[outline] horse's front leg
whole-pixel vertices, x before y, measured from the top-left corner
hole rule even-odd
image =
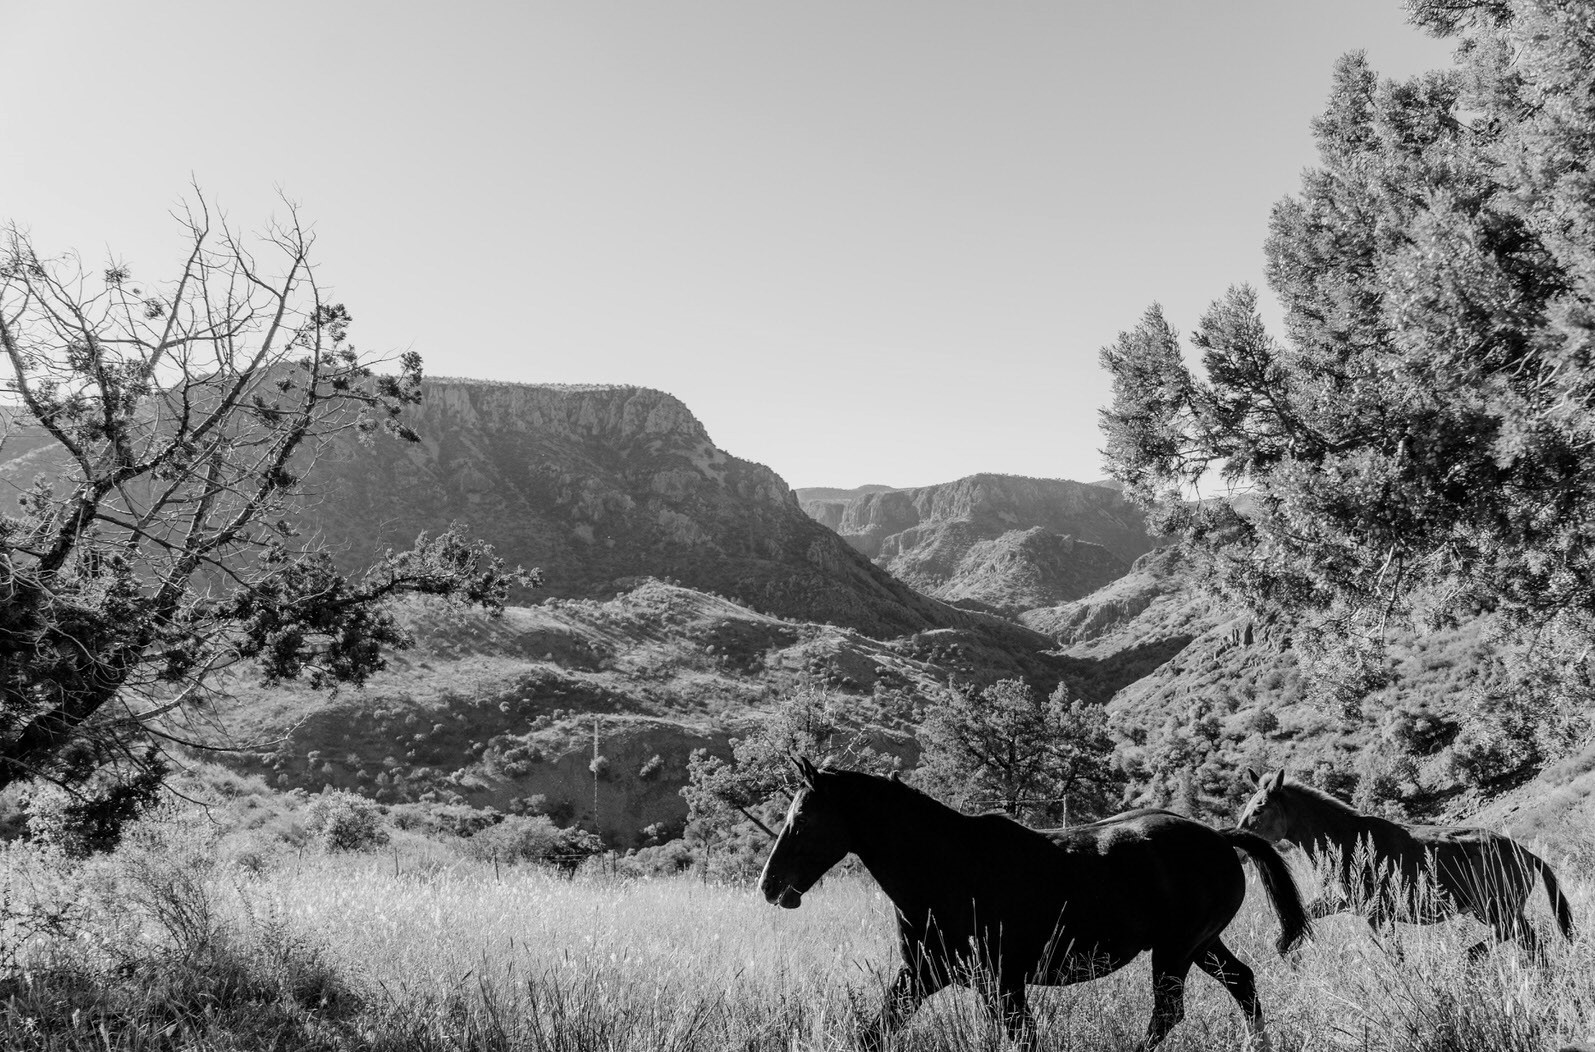
[[[878,1052],[885,1047],[888,1035],[901,1027],[923,1001],[943,985],[930,969],[917,969],[905,963],[889,987],[881,1012],[876,1019],[860,1029],[857,1039],[859,1047],[867,1052]]]
[[[1000,1021],[1009,1040],[1017,1045],[1023,1052],[1032,1052],[1036,1044],[1036,1032],[1033,1018],[1029,1010],[1024,982],[1022,978],[1016,981],[1001,978],[991,989],[987,997],[987,1007],[993,1018]]]
[[[1183,953],[1173,953],[1154,947],[1152,958],[1153,984],[1153,1011],[1145,1039],[1138,1046],[1139,1052],[1146,1052],[1161,1043],[1168,1031],[1184,1017],[1184,990],[1187,973],[1192,962],[1191,957]]]

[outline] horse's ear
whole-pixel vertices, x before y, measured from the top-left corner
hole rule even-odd
[[[894,770],[889,773],[889,780],[897,783],[901,783],[901,777],[900,772]]]
[[[1253,786],[1258,786],[1260,783],[1260,778],[1255,769],[1248,767],[1246,769],[1246,774]]]
[[[806,757],[801,757],[800,761],[804,775],[805,783],[811,788],[815,787],[819,774],[819,769],[811,760]]]
[[[809,788],[813,788],[818,771],[812,762],[805,757],[789,752],[788,758],[802,783]]]
[[[1265,778],[1266,785],[1264,787],[1270,790],[1276,790],[1282,786],[1285,778],[1285,770],[1283,766]]]

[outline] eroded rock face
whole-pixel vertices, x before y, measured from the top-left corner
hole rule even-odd
[[[844,500],[804,500],[800,502],[804,511],[817,521],[834,531],[838,529],[848,502]]]
[[[765,611],[816,621],[833,621],[876,634],[897,634],[945,624],[961,615],[892,580],[805,513],[782,477],[763,465],[736,458],[715,447],[704,427],[681,401],[663,392],[638,387],[535,385],[432,378],[426,382],[424,402],[405,416],[423,441],[407,445],[383,440],[372,449],[337,449],[315,477],[320,494],[305,516],[306,525],[322,532],[349,566],[363,565],[386,547],[406,548],[420,530],[441,530],[455,519],[466,520],[510,562],[542,568],[546,584],[540,595],[608,597],[628,579],[649,575],[676,579],[693,588],[725,594]]]
[[[949,601],[1008,614],[1078,598],[1126,573],[1132,561],[1155,546],[1140,513],[1111,488],[1069,481],[986,474],[928,487],[859,494],[848,501],[838,517],[825,501],[807,501],[805,510],[832,528],[863,555],[918,590]]]

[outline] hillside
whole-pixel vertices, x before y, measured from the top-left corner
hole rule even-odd
[[[1572,755],[1549,767],[1528,783],[1489,802],[1468,818],[1469,823],[1503,830],[1527,843],[1553,846],[1553,862],[1570,855],[1586,866],[1595,863],[1595,743],[1588,743]]]
[[[773,470],[720,451],[688,408],[671,395],[638,387],[538,385],[432,379],[425,381],[423,403],[406,411],[406,420],[423,438],[416,444],[388,440],[323,449],[310,479],[311,493],[296,521],[306,535],[327,544],[342,567],[356,571],[387,548],[406,549],[420,531],[439,531],[459,519],[510,563],[543,569],[545,595],[606,598],[647,576],[669,577],[699,590],[731,596],[762,611],[814,621],[833,621],[879,636],[969,624],[969,617],[918,593],[873,565],[804,513],[789,487]],[[66,475],[67,462],[32,429],[9,427],[0,446],[0,482],[24,487],[39,473]]]
[[[328,697],[298,685],[262,686],[241,675],[227,683],[202,734],[243,749],[227,761],[287,789],[351,788],[386,802],[436,800],[511,811],[531,809],[602,831],[612,844],[635,845],[650,826],[659,834],[679,834],[687,810],[678,790],[685,783],[687,758],[698,747],[719,752],[779,700],[805,687],[834,693],[857,725],[872,728],[881,747],[911,759],[918,751],[905,731],[920,704],[943,688],[949,676],[983,681],[1019,675],[1050,691],[1066,666],[1031,649],[1000,647],[980,630],[939,629],[884,642],[852,629],[782,619],[685,587],[649,580],[608,601],[553,599],[534,606],[508,608],[501,619],[416,601],[401,607],[402,619],[419,641],[365,687]],[[603,768],[596,780],[590,767],[595,733]]]
[[[466,520],[509,561],[543,569],[548,593],[563,597],[606,597],[644,576],[670,577],[696,589],[724,594],[764,611],[816,621],[834,620],[880,636],[955,624],[955,616],[869,565],[803,514],[792,492],[774,471],[720,451],[686,406],[666,393],[639,388],[502,384],[436,379],[426,382],[424,402],[408,415],[423,442],[409,446],[389,443],[334,462],[320,479],[325,497],[305,518],[355,565],[387,546],[405,545],[421,530],[438,530],[454,519]]]
[[[1121,741],[1120,756],[1136,780],[1138,802],[1200,808],[1214,817],[1233,816],[1249,791],[1245,769],[1281,767],[1368,810],[1416,819],[1509,825],[1566,847],[1589,838],[1578,825],[1589,811],[1595,760],[1585,753],[1553,767],[1524,787],[1514,765],[1521,729],[1497,717],[1489,699],[1504,683],[1501,647],[1489,616],[1437,631],[1392,630],[1388,640],[1388,682],[1361,695],[1339,696],[1330,686],[1332,676],[1295,645],[1289,623],[1261,620],[1209,593],[1196,566],[1176,547],[1142,556],[1127,575],[1083,600],[1025,613],[1023,623],[1058,638],[1077,692],[1105,701]]]
[[[1485,623],[1393,640],[1392,684],[1349,704],[1328,699],[1281,625],[1255,623],[1208,593],[1198,572],[1176,548],[1154,548],[1138,514],[1109,486],[984,474],[917,490],[804,491],[806,504],[773,471],[718,450],[696,418],[671,395],[632,387],[569,387],[430,380],[412,420],[424,441],[327,450],[302,524],[350,566],[460,519],[512,561],[542,567],[548,584],[495,621],[417,604],[403,612],[419,643],[365,689],[326,697],[293,686],[264,689],[241,677],[224,684],[207,736],[246,744],[235,762],[289,788],[355,787],[388,803],[427,799],[546,813],[599,829],[621,846],[681,829],[686,758],[698,747],[721,752],[780,699],[808,686],[826,690],[887,749],[911,759],[914,713],[948,683],[1022,676],[1044,693],[1064,679],[1075,695],[1108,705],[1139,800],[1231,815],[1244,791],[1243,767],[1283,765],[1365,805],[1415,815],[1509,814],[1537,829],[1566,831],[1585,809],[1590,761],[1576,758],[1519,790],[1492,774],[1492,726],[1476,707],[1499,663]],[[0,442],[0,478],[19,485],[52,468],[51,449],[16,427]],[[840,536],[813,517],[833,505]],[[595,719],[601,769],[591,771]]]
[[[1072,482],[986,474],[928,487],[898,490],[860,491],[801,490],[803,509],[881,567],[923,593],[973,609],[988,610],[1012,617],[1032,609],[1080,598],[1125,574],[1131,561],[1155,546],[1139,513],[1111,488]]]
[[[539,810],[601,829],[617,844],[636,844],[644,829],[681,830],[686,759],[695,748],[726,751],[729,739],[779,700],[806,686],[839,692],[854,722],[901,740],[902,718],[954,677],[979,682],[1020,675],[1049,691],[1065,671],[1042,634],[984,612],[961,610],[914,592],[802,512],[795,495],[773,471],[720,451],[685,406],[669,394],[633,387],[579,387],[430,380],[408,419],[423,440],[323,448],[297,526],[353,571],[387,548],[408,546],[417,533],[464,521],[508,561],[542,569],[545,587],[522,594],[501,621],[413,604],[402,612],[418,643],[365,688],[326,696],[292,684],[263,687],[241,674],[221,684],[211,718],[180,733],[243,747],[232,760],[286,788],[355,787],[387,803],[427,798],[509,810]],[[0,448],[0,478],[20,487],[40,473],[70,478],[58,453],[27,429],[15,429]],[[593,792],[592,745],[595,718],[604,768]]]

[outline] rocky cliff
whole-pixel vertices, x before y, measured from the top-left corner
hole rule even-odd
[[[670,394],[638,387],[534,385],[434,378],[426,382],[424,402],[405,416],[423,440],[338,450],[314,476],[318,493],[303,519],[355,567],[385,548],[407,546],[418,532],[465,520],[509,561],[543,569],[546,595],[609,596],[644,576],[670,577],[692,588],[731,596],[763,611],[814,621],[835,621],[881,636],[959,623],[961,615],[892,579],[803,512],[793,492],[774,471],[719,450],[686,406]]]

